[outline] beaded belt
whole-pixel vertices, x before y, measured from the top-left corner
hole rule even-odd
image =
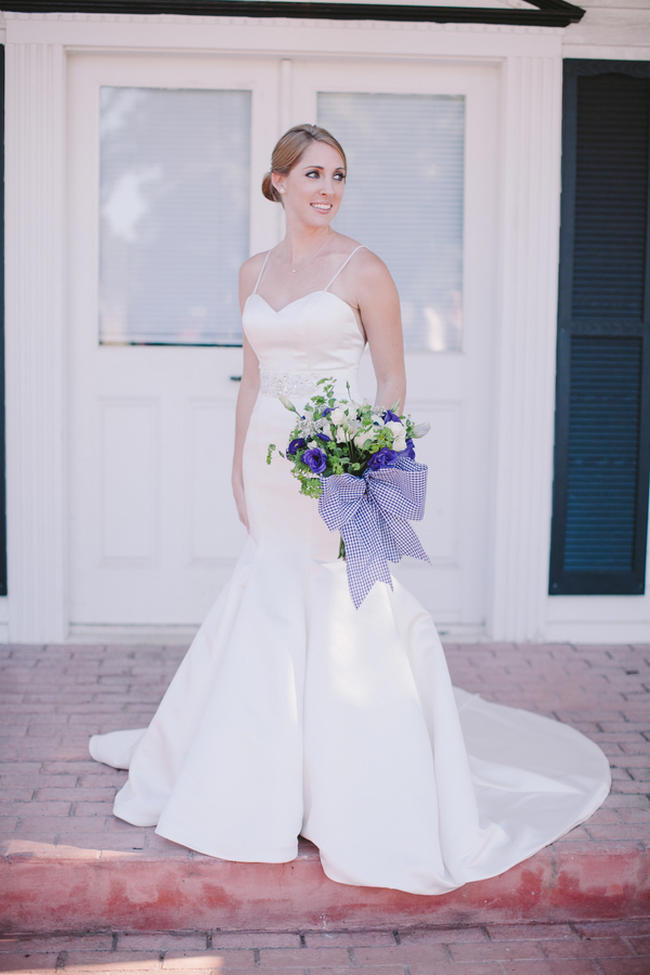
[[[338,370],[334,369],[325,373],[303,372],[282,373],[264,370],[260,370],[260,393],[273,396],[284,396],[307,395],[316,391],[318,382],[325,375],[332,375],[336,377]]]

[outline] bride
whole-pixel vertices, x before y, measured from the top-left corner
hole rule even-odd
[[[349,593],[344,561],[337,560],[339,537],[322,523],[315,500],[302,496],[285,460],[265,461],[268,444],[286,445],[293,418],[277,397],[305,406],[319,378],[332,376],[340,396],[355,395],[357,365],[368,342],[377,382],[376,404],[382,407],[404,402],[406,388],[398,293],[386,267],[376,254],[330,227],[343,198],[347,164],[343,150],[332,134],[314,125],[297,125],[279,138],[262,193],[284,207],[287,235],[274,249],[246,260],[239,275],[243,328],[243,370],[237,405],[232,485],[237,508],[249,536],[229,582],[220,593],[174,677],[148,728],[92,736],[91,757],[130,773],[115,799],[114,815],[202,853],[230,860],[284,862],[295,858],[299,834],[316,843],[326,875],[341,883],[393,888],[420,894],[438,894],[505,871],[587,818],[605,800],[610,782],[608,762],[598,747],[572,728],[531,713],[498,705],[452,687],[439,637],[428,612],[395,580],[393,590],[379,582],[356,610]]]

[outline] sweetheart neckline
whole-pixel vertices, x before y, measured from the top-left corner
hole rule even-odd
[[[354,313],[353,307],[345,300],[331,291],[324,289],[316,289],[305,294],[287,303],[278,309],[274,308],[259,292],[253,292],[247,297],[244,308],[249,300],[255,296],[261,299],[274,314],[278,315],[288,308],[308,298],[318,294],[329,294],[343,304]]]

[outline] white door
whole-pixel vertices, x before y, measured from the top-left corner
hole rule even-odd
[[[433,566],[408,561],[395,572],[419,597],[440,624],[473,631],[484,623],[487,576],[492,414],[492,352],[495,340],[497,221],[498,77],[495,67],[441,62],[371,62],[352,66],[339,59],[328,64],[296,64],[293,70],[294,118],[316,118],[338,136],[349,158],[346,197],[335,226],[368,244],[386,261],[398,285],[402,302],[408,378],[407,409],[414,417],[431,420],[431,433],[416,444],[418,458],[429,465],[427,514],[417,530]],[[370,364],[366,361],[366,388],[372,396]]]
[[[408,565],[398,570],[444,626],[479,628],[484,618],[490,466],[491,352],[495,335],[497,136],[497,70],[466,65],[257,59],[105,57],[85,55],[73,59],[70,80],[71,355],[70,410],[71,623],[76,626],[174,626],[199,622],[244,541],[230,495],[233,411],[240,360],[236,308],[236,265],[248,254],[272,245],[281,233],[279,209],[263,200],[258,188],[277,134],[294,122],[315,119],[332,129],[347,150],[350,169],[345,203],[336,226],[374,248],[390,266],[402,294],[409,377],[408,410],[432,422],[432,432],[418,444],[418,454],[430,467],[428,515],[418,529],[433,566]],[[215,281],[206,289],[210,267],[215,266]],[[363,367],[370,395],[369,364]]]
[[[262,199],[251,173],[261,173],[278,129],[277,103],[278,63],[199,57],[81,56],[71,58],[70,81],[70,417],[70,619],[74,625],[166,626],[192,624],[201,618],[227,574],[245,538],[229,494],[234,405],[241,360],[236,267],[250,252],[270,245],[278,237],[278,213]]]

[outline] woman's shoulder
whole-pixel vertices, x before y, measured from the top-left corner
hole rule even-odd
[[[252,256],[243,262],[239,271],[239,290],[240,302],[243,309],[243,304],[255,288],[269,251],[263,251]]]
[[[370,275],[380,275],[387,272],[387,268],[383,260],[364,243],[349,236],[338,234],[339,257],[354,261],[354,269],[359,272],[366,273]]]
[[[383,282],[393,282],[387,266],[380,256],[373,251],[366,245],[348,237],[349,244],[348,251],[350,259],[350,270],[358,282],[362,281],[366,287],[371,289]]]
[[[254,254],[242,263],[239,271],[240,279],[243,281],[249,278],[255,278],[261,269],[269,253],[268,250]]]

